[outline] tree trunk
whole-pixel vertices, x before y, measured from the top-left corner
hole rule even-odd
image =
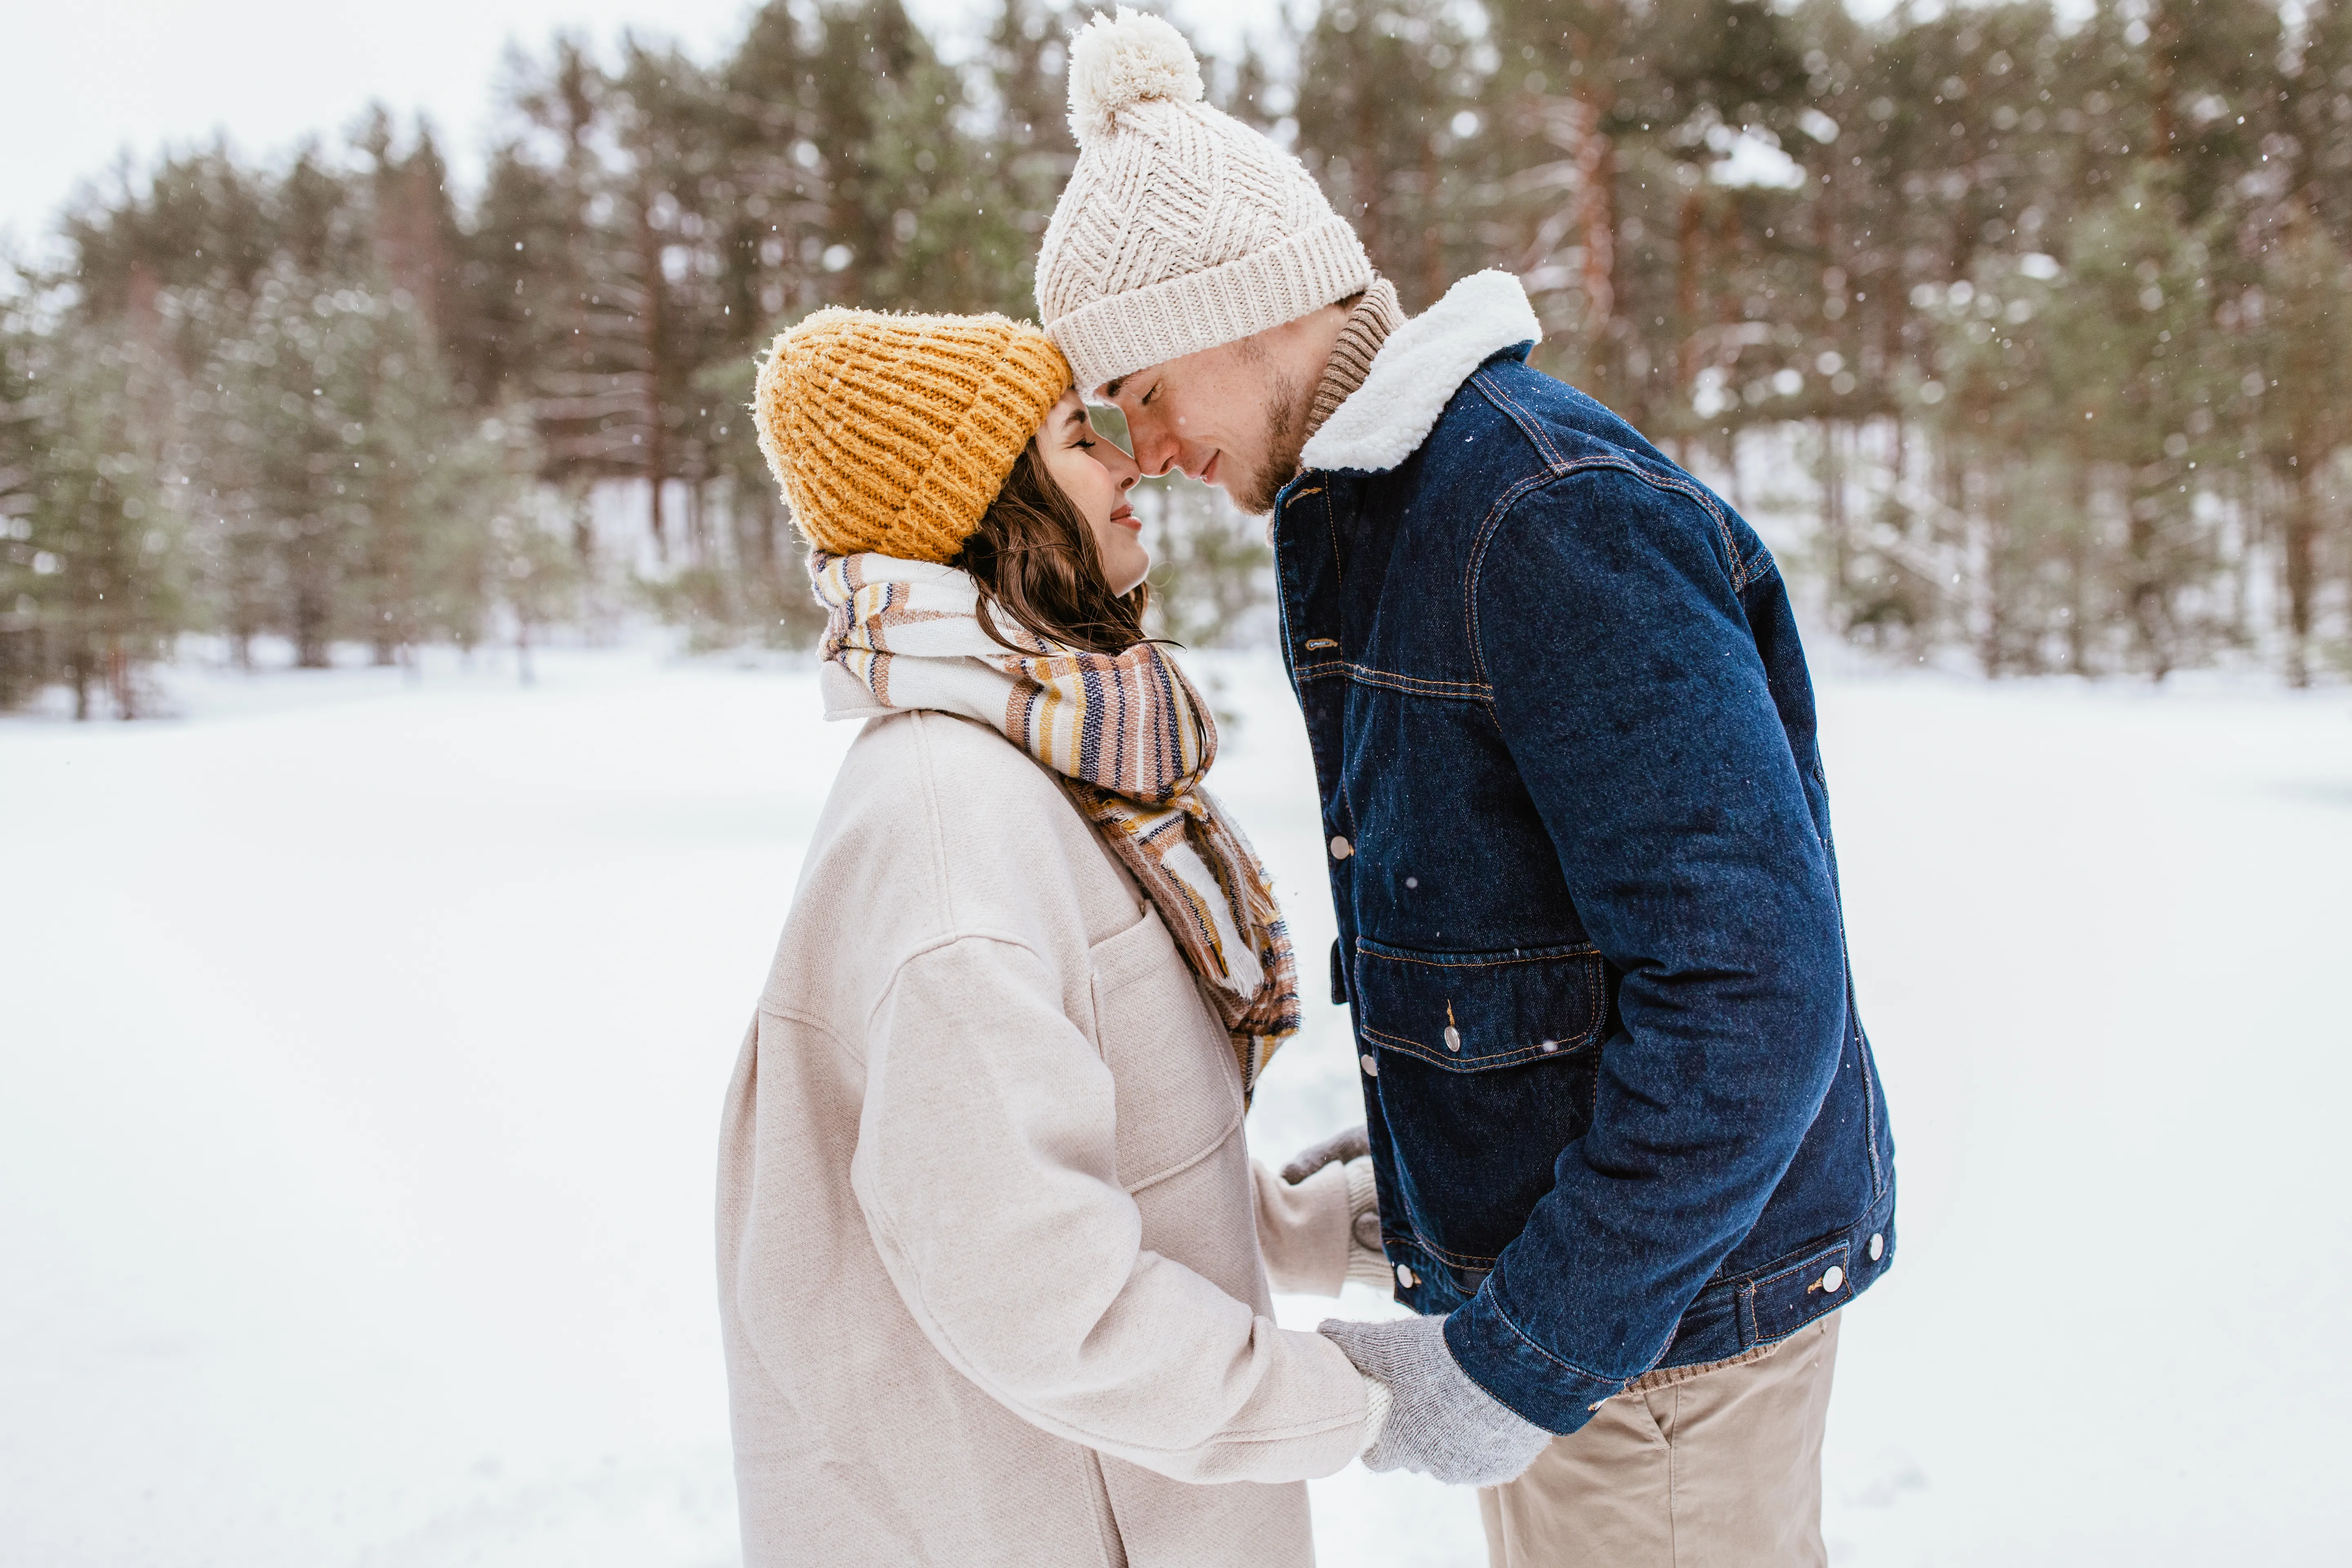
[[[668,467],[662,395],[664,279],[659,237],[651,221],[652,193],[647,190],[638,204],[640,261],[644,280],[644,300],[640,314],[642,347],[646,363],[646,470],[650,482],[650,524],[658,558],[667,559],[663,492]]]
[[[117,719],[129,721],[138,716],[132,677],[132,661],[121,639],[118,637],[110,639],[108,650],[108,683]]]
[[[2067,573],[2068,610],[2066,634],[2070,672],[2079,677],[2088,677],[2088,603],[2085,590],[2089,567],[2086,542],[2091,522],[2091,469],[2087,458],[2076,453],[2072,465],[2075,478],[2074,526],[2068,530],[2063,546]]]
[[[1676,252],[1676,324],[1680,341],[1676,369],[1677,426],[1692,417],[1696,377],[1699,368],[1700,321],[1699,281],[1705,242],[1703,196],[1696,186],[1685,195],[1678,216]],[[1688,440],[1678,433],[1675,441],[1676,460],[1689,468]]]
[[[2312,626],[2315,578],[2315,550],[2318,498],[2315,495],[2314,464],[2298,464],[2291,482],[2290,501],[2283,531],[2284,571],[2288,604],[2287,680],[2299,689],[2309,685],[2307,649]]]

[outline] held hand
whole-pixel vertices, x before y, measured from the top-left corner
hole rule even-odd
[[[1524,1420],[1473,1382],[1461,1369],[1444,1342],[1443,1317],[1423,1317],[1382,1322],[1325,1320],[1318,1331],[1338,1343],[1361,1373],[1387,1386],[1392,1401],[1378,1435],[1361,1457],[1371,1470],[1412,1469],[1452,1484],[1495,1485],[1517,1478],[1550,1441],[1553,1434]]]
[[[1281,1176],[1286,1183],[1296,1185],[1328,1164],[1362,1158],[1370,1154],[1367,1128],[1360,1124],[1334,1135],[1299,1152],[1282,1169]]]

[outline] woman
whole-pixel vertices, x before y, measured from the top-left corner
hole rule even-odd
[[[1038,330],[999,318],[906,317],[828,310],[780,336],[758,382],[758,424],[831,612],[821,682],[829,718],[865,720],[818,824],[724,1116],[719,1212],[721,1296],[747,1563],[1296,1564],[1312,1561],[1303,1479],[1339,1470],[1375,1436],[1387,1397],[1330,1339],[1275,1326],[1268,1286],[1336,1295],[1344,1277],[1381,1275],[1351,1223],[1374,1206],[1368,1160],[1333,1163],[1292,1186],[1249,1162],[1241,1121],[1254,1077],[1298,1020],[1292,953],[1262,867],[1200,784],[1216,750],[1213,720],[1170,657],[1140,633],[1148,557],[1125,496],[1139,470],[1090,428],[1062,356]]]

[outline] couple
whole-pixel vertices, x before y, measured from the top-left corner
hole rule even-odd
[[[1478,273],[1410,321],[1299,163],[1203,101],[1192,56],[1166,23],[1124,12],[1073,40],[1070,112],[1081,152],[1037,264],[1043,330],[1004,320],[820,311],[780,337],[758,380],[758,422],[831,612],[821,679],[828,717],[866,721],[835,784],[727,1099],[719,1203],[720,1285],[747,1564],[1305,1564],[1313,1559],[1304,1480],[1363,1462],[1477,1486],[1494,1563],[1821,1563],[1819,1455],[1841,1309],[1893,1262],[1893,1153],[1876,1073],[1853,1004],[1810,685],[1782,582],[1748,525],[1621,420],[1524,363],[1538,325],[1513,279]],[[1285,656],[1312,742],[1338,924],[1328,984],[1351,1011],[1367,1121],[1275,1173],[1251,1160],[1242,1129],[1252,1086],[1299,1020],[1302,973],[1265,872],[1236,822],[1202,787],[1217,749],[1213,717],[1164,647],[1142,639],[1147,564],[1126,490],[1176,466],[1272,517]],[[1332,1295],[1350,1278],[1389,1289],[1412,1316],[1277,1328],[1270,1289]],[[1082,392],[1123,410],[1134,456],[1093,433]]]

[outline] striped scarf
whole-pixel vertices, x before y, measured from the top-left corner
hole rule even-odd
[[[1156,907],[1230,1033],[1246,1098],[1273,1053],[1301,1024],[1293,950],[1269,879],[1241,831],[1200,784],[1216,756],[1214,720],[1175,662],[1158,646],[1142,642],[1115,657],[1048,644],[1014,626],[1007,637],[1029,651],[1013,654],[982,629],[977,589],[961,570],[866,552],[842,556],[817,552],[809,558],[816,595],[831,612],[821,654],[861,684],[882,708],[940,710],[992,725],[1050,771]]]

